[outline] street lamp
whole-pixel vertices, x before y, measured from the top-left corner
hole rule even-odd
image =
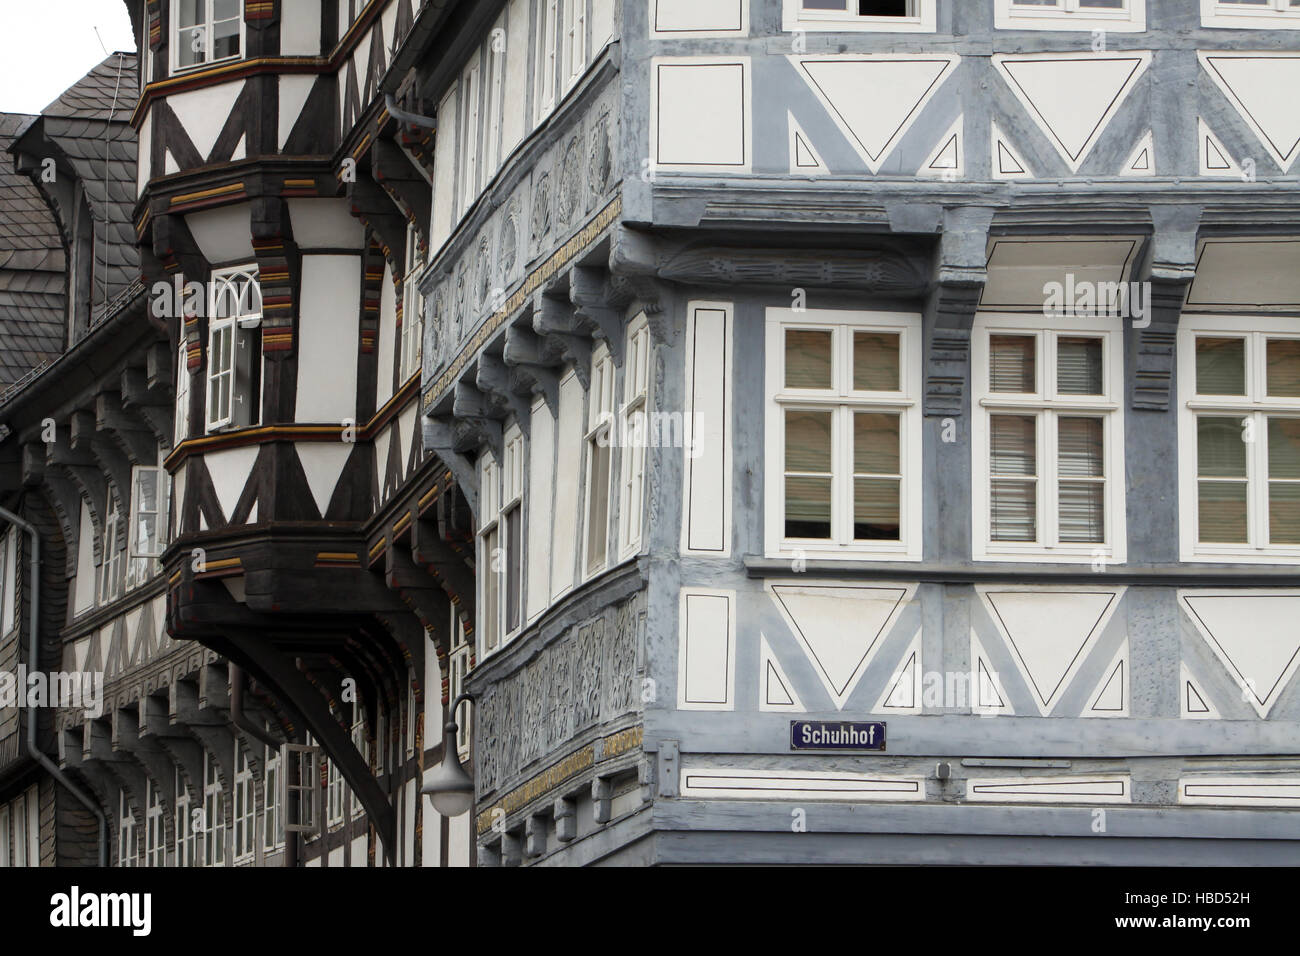
[[[456,710],[462,701],[473,701],[474,697],[466,692],[457,697],[450,709],[451,716],[444,728],[444,753],[441,762],[427,774],[421,792],[430,796],[435,810],[443,816],[452,817],[466,813],[471,807],[474,796],[474,781],[460,763],[456,738],[459,727],[455,719]]]

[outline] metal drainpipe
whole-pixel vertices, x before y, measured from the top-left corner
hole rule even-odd
[[[228,667],[231,701],[231,714],[234,725],[270,747],[278,751],[281,743],[263,728],[256,725],[243,713],[243,694],[245,683],[244,673],[241,666],[230,660]]]
[[[433,130],[437,128],[436,119],[404,111],[397,106],[395,98],[391,93],[386,93],[385,98],[385,107],[390,116],[402,123],[421,128]]]
[[[57,781],[99,819],[99,838],[98,855],[100,867],[108,867],[108,827],[106,815],[96,802],[73,783],[48,756],[37,748],[37,707],[29,703],[26,741],[29,755]],[[40,538],[36,528],[16,514],[0,506],[0,516],[29,535],[31,543],[31,565],[30,569],[31,601],[28,664],[35,670],[39,665],[40,546]]]

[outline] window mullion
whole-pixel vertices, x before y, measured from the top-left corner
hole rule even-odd
[[[1247,455],[1248,469],[1247,484],[1248,532],[1250,546],[1258,550],[1269,546],[1268,508],[1269,486],[1267,415],[1263,412],[1257,411],[1252,414],[1253,439],[1251,453]]]
[[[1057,460],[1057,431],[1056,412],[1045,409],[1038,413],[1039,426],[1036,430],[1039,436],[1036,469],[1039,474],[1040,493],[1038,497],[1039,519],[1039,543],[1046,548],[1054,548],[1058,543],[1059,528],[1057,500],[1059,496],[1057,484],[1058,465]]]

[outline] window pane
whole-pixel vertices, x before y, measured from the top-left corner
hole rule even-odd
[[[1243,438],[1243,427],[1240,419],[1233,417],[1198,417],[1197,422],[1198,450],[1198,475],[1202,477],[1246,477],[1246,447]]]
[[[214,0],[214,18],[218,20],[231,19],[239,16],[241,0]]]
[[[1096,338],[1074,337],[1060,337],[1057,341],[1057,391],[1062,394],[1098,395],[1103,394],[1102,341]]]
[[[787,330],[785,344],[785,388],[805,388],[828,389],[832,387],[832,333],[828,331],[804,330]]]
[[[854,474],[893,475],[900,474],[900,457],[899,448],[900,416],[896,414],[874,413],[856,413],[854,417]]]
[[[1088,8],[1123,9],[1125,0],[1080,0],[1080,7]]]
[[[785,420],[785,467],[788,472],[811,472],[830,475],[831,470],[831,431],[832,413],[801,410],[787,410]]]
[[[1060,417],[1058,421],[1058,438],[1059,472],[1062,476],[1081,477],[1104,477],[1103,432],[1103,421],[1097,418]]]
[[[1245,482],[1231,482],[1199,481],[1198,486],[1198,509],[1199,541],[1203,543],[1247,543],[1247,486]]]
[[[854,483],[854,540],[881,540],[900,541],[900,482],[895,479],[867,479],[857,478]]]
[[[1269,396],[1288,397],[1300,397],[1300,339],[1269,339],[1267,346],[1267,392]]]
[[[204,12],[205,0],[179,0],[176,6],[177,12],[177,25],[182,28],[202,23],[204,19]]]
[[[1269,482],[1269,535],[1271,544],[1300,544],[1300,483],[1290,482]]]
[[[989,389],[994,392],[1011,393],[1034,393],[1036,377],[1035,355],[1036,351],[1036,340],[1034,336],[1016,335],[991,335],[989,348],[990,378]]]
[[[1281,478],[1300,479],[1300,419],[1274,417],[1268,419],[1269,465],[1269,477],[1274,479]]]
[[[1104,484],[1100,482],[1062,481],[1059,490],[1059,537],[1062,542],[1085,543],[1102,543],[1104,539]]]
[[[500,573],[503,570],[500,565],[498,528],[494,528],[484,537],[486,572],[483,576],[484,580],[484,605],[480,618],[485,649],[494,649],[497,644],[497,615]]]
[[[520,625],[521,569],[521,509],[515,506],[505,518],[506,532],[507,566],[506,571],[506,608],[506,627],[508,632],[516,629]]]
[[[991,484],[991,536],[993,541],[1036,541],[1036,481],[994,480]]]
[[[991,437],[991,473],[995,475],[1020,475],[1033,476],[1037,474],[1036,463],[1036,420],[1034,416],[995,415],[990,417]]]
[[[1196,392],[1203,395],[1245,395],[1245,340],[1241,338],[1198,337],[1196,341]]]
[[[240,49],[240,25],[238,20],[215,23],[213,30],[213,58],[221,58],[239,55]]]
[[[829,539],[831,535],[831,478],[787,477],[785,481],[785,537],[790,538],[812,538]]]
[[[610,451],[608,442],[592,441],[589,445],[591,476],[587,516],[587,572],[591,573],[603,567],[606,560],[606,545],[608,533],[608,506]]]
[[[900,390],[899,356],[900,346],[900,336],[896,334],[859,332],[854,334],[854,348],[853,389],[861,391],[884,391],[895,392]]]

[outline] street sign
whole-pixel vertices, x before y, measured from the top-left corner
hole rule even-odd
[[[799,751],[886,751],[886,722],[845,722],[802,720],[791,721],[791,749]]]

